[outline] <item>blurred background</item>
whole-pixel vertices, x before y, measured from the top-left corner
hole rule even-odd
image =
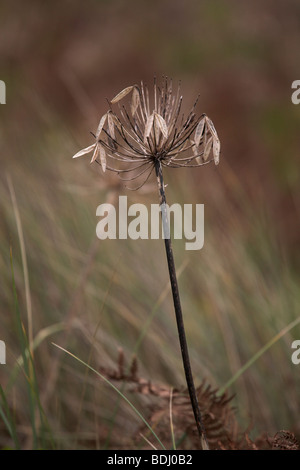
[[[103,174],[97,165],[89,165],[88,157],[72,161],[72,154],[93,143],[92,135],[111,98],[127,86],[143,81],[151,87],[154,75],[172,77],[174,84],[181,80],[184,111],[188,111],[199,93],[199,113],[204,112],[213,120],[221,141],[220,166],[165,171],[168,202],[205,204],[205,245],[199,252],[184,251],[184,240],[173,243],[191,358],[196,384],[206,383],[232,395],[238,427],[255,439],[263,433],[271,435],[284,428],[300,435],[299,419],[300,366],[291,363],[292,341],[300,338],[299,285],[299,183],[300,105],[293,105],[291,83],[299,78],[300,6],[298,0],[228,1],[131,0],[0,2],[0,79],[6,82],[6,104],[0,107],[1,170],[0,183],[0,260],[1,278],[0,339],[6,342],[7,364],[0,366],[0,381],[5,396],[0,423],[0,447],[14,447],[16,442],[2,416],[11,417],[21,448],[32,448],[36,445],[33,423],[45,415],[55,448],[136,448],[141,422],[129,406],[101,379],[51,343],[58,343],[97,370],[116,368],[121,347],[126,365],[137,356],[139,374],[146,380],[169,388],[185,386],[163,245],[162,241],[102,240],[96,239],[96,208],[100,203],[117,201],[118,195],[127,195],[130,202],[158,203],[156,181],[137,192],[128,192],[115,175]],[[39,400],[30,405],[24,369],[16,364],[22,352],[13,290],[14,286],[26,335],[32,343]],[[153,399],[133,393],[125,384],[117,384],[147,419],[156,408]],[[166,448],[171,446],[170,429],[161,431]],[[15,281],[11,277],[11,252]],[[251,365],[238,373],[249,360]]]

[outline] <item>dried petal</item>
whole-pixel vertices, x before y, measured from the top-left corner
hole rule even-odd
[[[134,87],[135,86],[131,86],[127,87],[117,94],[111,101],[112,104],[114,104],[121,100],[122,99],[128,94],[131,92]]]
[[[135,86],[133,90],[131,104],[131,112],[132,116],[134,116],[136,112],[138,107],[140,104],[140,96],[139,89]]]
[[[152,129],[154,117],[154,113],[152,113],[148,118],[145,125],[144,137],[144,141],[146,144],[147,140],[147,139],[150,135]]]
[[[101,144],[99,145],[100,149],[100,160],[103,172],[105,172],[106,168],[106,152],[104,147]]]
[[[172,81],[165,78],[162,86],[158,87],[154,78],[154,98],[151,102],[148,86],[134,84],[120,91],[112,100],[108,112],[101,117],[96,132],[94,144],[78,152],[74,157],[78,157],[91,152],[90,160],[100,164],[104,172],[108,169],[119,173],[123,171],[128,172],[129,176],[126,180],[142,178],[146,183],[156,162],[161,161],[162,166],[179,167],[194,167],[214,161],[217,166],[219,162],[221,145],[213,122],[204,114],[196,114],[196,101],[187,117],[181,114],[182,97],[179,86],[174,96]],[[124,162],[124,169],[120,170],[118,165],[110,159]],[[140,167],[139,173],[134,171]]]
[[[98,140],[104,125],[107,118],[107,113],[101,117],[96,133],[96,140]]]
[[[157,123],[160,130],[165,138],[166,140],[168,136],[168,128],[166,122],[163,117],[159,114],[155,112],[155,120]]]
[[[76,153],[72,158],[77,158],[89,153],[93,150],[96,145],[97,144],[92,144],[94,145],[90,145],[90,146],[83,149]]]
[[[214,161],[217,166],[219,164],[220,146],[220,142],[218,138],[214,138],[213,141],[213,151]]]
[[[90,162],[91,163],[93,163],[97,158],[99,154],[99,146],[97,145],[96,144],[95,148],[92,158]]]
[[[195,133],[195,143],[196,147],[198,147],[200,143],[201,138],[203,133],[203,131],[206,121],[205,117],[203,117],[199,122],[196,128]]]
[[[207,160],[211,150],[212,146],[213,137],[211,136],[208,140],[204,149],[203,158],[205,162]]]

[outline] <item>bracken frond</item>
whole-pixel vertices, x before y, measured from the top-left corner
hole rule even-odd
[[[245,431],[241,430],[236,419],[235,410],[231,403],[233,398],[226,393],[218,396],[218,389],[214,389],[204,381],[196,390],[210,449],[223,450],[259,450],[263,449],[280,450],[300,450],[299,442],[292,432],[283,430],[276,433],[274,437],[261,436],[253,441],[249,435],[249,430]],[[161,384],[155,384],[148,380],[139,376],[138,371],[138,362],[135,356],[126,368],[123,350],[120,348],[116,369],[109,369],[103,366],[99,369],[109,380],[126,383],[131,393],[139,394],[148,398],[147,403],[149,410],[148,422],[159,432],[160,438],[166,442],[170,440],[170,406],[171,387]],[[199,449],[199,440],[187,389],[174,389],[172,391],[172,420],[175,439],[180,449]],[[147,430],[143,426],[136,434],[135,439],[138,446],[144,445],[148,449],[148,445],[144,438],[141,442],[140,434],[147,436]]]

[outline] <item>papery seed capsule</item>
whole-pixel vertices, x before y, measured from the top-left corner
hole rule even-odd
[[[206,120],[205,121],[205,117],[202,119],[201,119],[196,128],[195,133],[195,145],[198,147],[200,143],[200,142],[203,132]]]
[[[108,122],[109,132],[112,139],[115,139],[115,133],[114,124],[114,120],[112,116],[112,112],[108,113]]]
[[[155,116],[155,120],[157,123],[160,130],[165,138],[166,140],[168,136],[168,128],[166,122],[163,117],[159,114],[155,112],[154,114]]]
[[[77,158],[86,154],[90,153],[95,148],[96,144],[93,144],[81,150],[75,154],[72,158]]]
[[[216,130],[212,121],[207,117],[206,119],[208,127],[211,133],[214,137],[218,138],[218,136]]]
[[[100,160],[103,172],[105,172],[106,168],[106,152],[103,146],[102,145],[98,146],[100,147]]]
[[[101,117],[96,133],[96,140],[98,140],[104,125],[107,118],[107,113]]]
[[[214,138],[216,139],[213,139],[213,151],[214,161],[217,166],[219,164],[220,146],[220,142],[218,138]]]
[[[203,156],[204,161],[206,161],[207,160],[211,150],[212,146],[213,137],[211,136],[208,140],[205,146]]]
[[[150,136],[153,124],[154,117],[154,113],[152,113],[148,118],[145,125],[144,137],[144,141],[145,143],[147,142],[147,138]]]
[[[140,104],[140,93],[138,87],[134,87],[132,95],[131,106],[131,112],[132,116],[134,116],[136,112],[138,107]]]
[[[99,146],[97,145],[96,144],[95,149],[92,156],[90,163],[93,163],[97,158],[99,154]]]
[[[135,86],[131,86],[127,87],[117,94],[111,101],[112,104],[114,104],[121,100],[122,99],[128,94],[131,92],[134,87]]]

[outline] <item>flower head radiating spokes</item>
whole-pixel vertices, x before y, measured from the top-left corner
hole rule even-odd
[[[141,179],[140,187],[147,181],[151,174],[157,161],[162,165],[174,168],[187,167],[197,167],[212,162],[219,163],[220,143],[216,130],[211,120],[204,114],[197,116],[196,111],[197,99],[190,112],[186,117],[181,113],[182,99],[179,84],[174,93],[172,81],[165,78],[163,86],[159,87],[154,78],[154,92],[151,104],[148,89],[144,84],[129,86],[116,95],[110,102],[110,108],[101,118],[95,136],[95,143],[77,153],[74,158],[93,152],[91,160],[101,164],[103,171],[107,169],[118,173],[126,181]]]

